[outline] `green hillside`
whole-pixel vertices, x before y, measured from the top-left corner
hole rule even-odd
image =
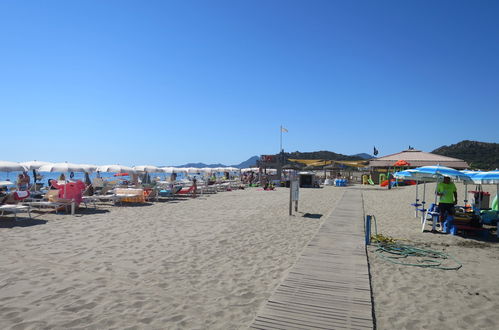
[[[491,170],[499,168],[499,143],[490,143],[466,140],[464,140],[456,144],[439,147],[431,152],[433,153],[445,156],[457,158],[465,160],[474,169]]]

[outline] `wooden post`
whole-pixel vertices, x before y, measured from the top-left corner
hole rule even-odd
[[[370,245],[371,237],[371,215],[366,215],[365,224],[365,243],[366,245]]]
[[[295,212],[299,211],[298,210],[299,190],[299,182],[296,180],[291,180],[290,183],[290,206],[289,204],[290,210],[290,215],[292,215],[292,202],[295,201]]]

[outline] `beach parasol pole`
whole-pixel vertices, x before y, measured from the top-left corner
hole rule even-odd
[[[415,217],[417,217],[419,203],[417,202],[419,202],[418,195],[418,180],[416,180],[416,193],[415,206],[414,204],[415,208]]]
[[[424,223],[424,219],[426,211],[425,206],[425,198],[426,186],[426,182],[427,181],[423,180],[423,189],[422,206],[422,212],[421,221],[422,225]]]

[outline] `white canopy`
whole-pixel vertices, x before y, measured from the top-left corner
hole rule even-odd
[[[39,167],[38,171],[43,172],[85,172],[87,169],[84,165],[80,164],[76,164],[70,163],[64,162],[66,163],[52,163],[44,165],[40,167]]]
[[[135,173],[135,171],[132,167],[121,165],[115,164],[117,165],[102,165],[97,167],[96,170],[96,171],[100,172],[115,173]]]
[[[140,172],[157,173],[163,172],[164,171],[160,168],[156,166],[150,165],[138,165],[140,166],[135,166],[132,168],[136,171]]]
[[[41,166],[50,164],[50,162],[47,162],[34,160],[32,161],[21,162],[20,164],[24,166],[29,170],[36,170],[40,168]]]
[[[16,162],[4,161],[0,161],[0,171],[3,172],[23,171],[26,171],[27,169],[26,167]]]

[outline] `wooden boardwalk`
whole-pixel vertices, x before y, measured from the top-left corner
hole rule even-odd
[[[364,220],[361,190],[346,189],[338,205],[306,248],[286,278],[275,291],[253,321],[251,328],[260,329],[373,329],[374,325],[373,321],[370,284],[366,252],[364,242]]]

